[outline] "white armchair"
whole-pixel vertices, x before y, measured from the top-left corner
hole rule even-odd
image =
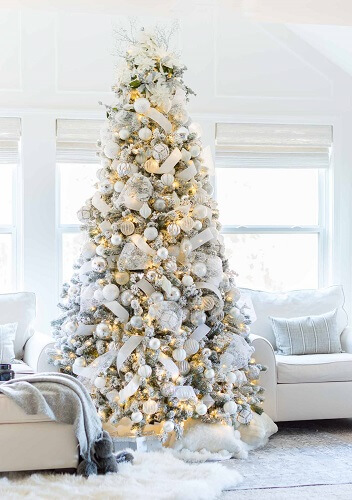
[[[249,297],[248,304],[252,303],[256,318],[251,327],[251,337],[255,350],[255,358],[257,362],[267,367],[267,371],[262,373],[260,383],[265,389],[264,411],[276,422],[281,421],[338,418],[352,418],[352,399],[348,397],[352,388],[352,329],[347,327],[347,315],[343,308],[344,296],[342,286],[332,286],[321,290],[303,290],[281,293],[274,293],[245,289],[241,289],[245,299]],[[269,316],[290,318],[325,313],[338,308],[338,326],[341,333],[341,343],[343,352],[332,354],[295,355],[285,356],[276,354],[275,337],[272,330]]]

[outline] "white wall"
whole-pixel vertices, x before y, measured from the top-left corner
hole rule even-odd
[[[240,17],[237,10],[231,8],[231,2],[205,0],[192,2],[164,2],[157,12],[161,22],[172,15],[180,19],[180,29],[177,45],[189,70],[186,76],[187,83],[198,93],[189,105],[194,117],[203,124],[206,141],[214,145],[214,124],[218,121],[243,121],[333,123],[335,153],[333,183],[336,204],[331,235],[334,241],[333,264],[330,275],[330,282],[343,282],[350,305],[352,274],[350,265],[351,243],[350,221],[351,211],[351,147],[352,116],[350,99],[351,77],[329,58],[287,26],[278,24],[259,24]],[[113,82],[114,66],[116,62],[113,33],[114,25],[126,21],[129,2],[121,8],[121,2],[102,1],[98,3],[73,1],[69,2],[52,2],[50,7],[40,8],[45,2],[30,2],[34,9],[0,8],[0,116],[21,116],[23,127],[22,157],[24,200],[24,236],[23,287],[37,292],[39,311],[38,326],[49,332],[49,322],[56,315],[57,249],[55,230],[55,118],[60,117],[103,117],[103,112],[97,101],[111,101],[110,86]],[[147,12],[144,2],[131,2],[141,9],[141,18],[149,24],[157,10]]]

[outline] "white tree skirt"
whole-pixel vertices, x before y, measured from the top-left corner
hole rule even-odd
[[[87,479],[78,476],[66,474],[35,474],[31,475],[11,474],[9,478],[0,478],[0,498],[8,500],[17,500],[24,497],[29,500],[61,500],[65,498],[78,500],[83,499],[146,500],[211,500],[217,498],[223,490],[236,487],[242,480],[241,474],[218,463],[189,464],[174,457],[170,451],[145,453],[133,452],[135,457],[134,464],[120,464],[118,473],[101,476],[92,476]]]

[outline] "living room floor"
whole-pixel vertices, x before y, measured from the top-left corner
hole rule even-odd
[[[352,419],[291,422],[278,423],[279,431],[272,437],[266,447],[251,453],[248,460],[244,461],[232,460],[226,463],[227,467],[232,467],[242,474],[244,480],[236,490],[224,492],[220,499],[226,500],[283,499],[313,499],[317,498],[342,499],[352,499]]]

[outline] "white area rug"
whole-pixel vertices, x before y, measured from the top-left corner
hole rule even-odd
[[[222,491],[231,489],[237,486],[243,478],[235,471],[217,463],[188,464],[174,457],[170,452],[158,453],[134,453],[135,459],[134,464],[121,464],[118,474],[109,474],[105,476],[92,476],[87,479],[67,474],[53,474],[13,475],[13,478],[0,478],[0,499],[15,500],[22,498],[29,500],[60,500],[65,499],[126,500],[211,500],[219,497]]]

